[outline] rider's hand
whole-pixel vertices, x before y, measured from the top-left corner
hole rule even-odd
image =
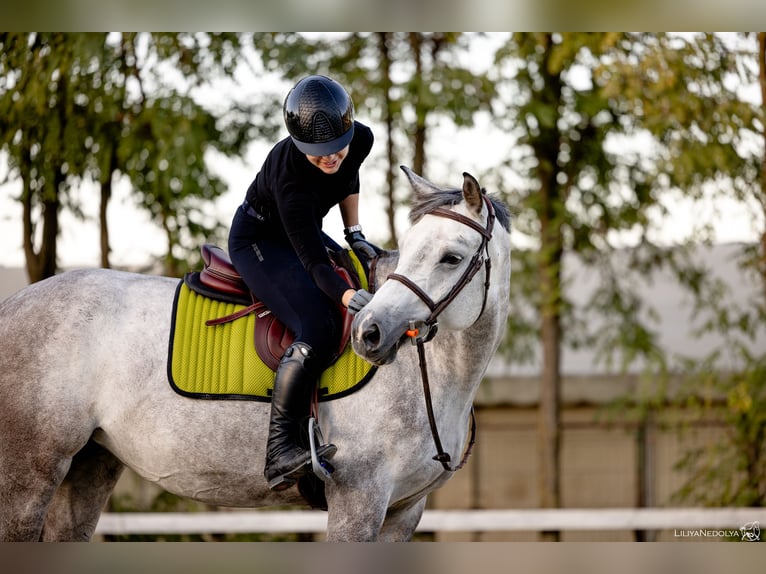
[[[366,239],[362,232],[357,230],[345,234],[346,241],[360,260],[366,263],[372,260],[380,254],[381,250],[366,240]]]
[[[373,296],[367,291],[363,289],[358,289],[351,298],[347,306],[349,312],[354,315],[360,311],[364,306],[370,302]]]

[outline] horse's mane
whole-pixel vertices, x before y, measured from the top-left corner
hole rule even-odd
[[[459,203],[463,200],[462,190],[456,189],[446,189],[434,193],[430,193],[424,197],[415,198],[409,216],[410,223],[413,224],[420,220],[422,217],[437,207],[451,207]],[[503,201],[489,194],[489,198],[495,210],[497,220],[506,231],[510,232],[510,211],[507,205]]]

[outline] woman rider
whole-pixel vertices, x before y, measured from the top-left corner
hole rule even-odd
[[[282,490],[293,485],[308,468],[312,454],[297,444],[300,423],[308,414],[316,381],[336,351],[342,327],[339,305],[345,306],[353,313],[358,312],[372,297],[367,291],[351,289],[331,267],[328,250],[336,251],[342,248],[322,231],[322,219],[334,205],[339,205],[344,227],[345,239],[359,257],[368,260],[376,255],[377,248],[365,241],[358,218],[359,169],[372,148],[373,136],[370,128],[354,120],[353,104],[345,89],[333,79],[314,75],[300,80],[287,94],[283,108],[284,118],[289,135],[272,148],[246,194],[246,199],[233,218],[228,245],[231,259],[248,287],[295,336],[294,342],[286,351],[277,369],[273,390],[264,474],[271,489]],[[318,455],[330,459],[337,450],[333,444],[326,444],[317,449]]]

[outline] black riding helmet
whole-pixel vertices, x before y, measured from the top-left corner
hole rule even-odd
[[[353,102],[344,88],[337,82],[325,76],[313,75],[300,80],[287,94],[283,108],[285,124],[294,143],[302,153],[314,156],[325,156],[334,154],[347,146],[353,137],[354,117]]]

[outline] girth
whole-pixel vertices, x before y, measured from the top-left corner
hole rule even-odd
[[[473,278],[484,264],[486,272],[483,301],[479,316],[483,313],[485,306],[490,285],[491,271],[491,260],[488,250],[488,244],[491,239],[494,226],[495,216],[494,208],[486,195],[481,195],[488,209],[487,226],[483,227],[473,220],[459,213],[440,207],[428,212],[428,214],[451,219],[468,226],[482,235],[482,241],[467,268],[452,288],[440,301],[436,302],[421,288],[408,277],[395,273],[388,274],[388,278],[398,281],[407,287],[427,305],[431,313],[424,323],[429,327],[435,324],[439,315],[458,295]]]

